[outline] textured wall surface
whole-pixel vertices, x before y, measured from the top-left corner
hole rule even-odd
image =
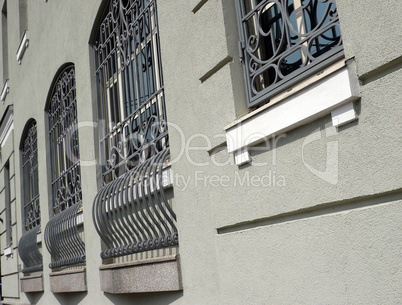
[[[15,249],[13,257],[6,260],[4,255],[5,225],[1,225],[1,252],[3,295],[14,303],[51,304],[362,304],[397,304],[402,302],[398,285],[402,280],[401,267],[401,222],[402,185],[401,126],[402,40],[400,28],[401,6],[398,1],[337,0],[346,60],[356,61],[361,97],[356,106],[359,119],[339,128],[332,127],[331,115],[322,116],[313,122],[290,131],[251,148],[252,163],[240,166],[234,164],[233,155],[226,151],[225,127],[247,113],[244,79],[238,52],[238,32],[234,2],[225,0],[157,1],[165,96],[169,127],[174,194],[173,202],[179,233],[180,272],[184,291],[125,295],[102,293],[99,274],[101,242],[92,222],[92,203],[100,184],[100,168],[94,160],[98,157],[97,102],[91,34],[99,10],[104,0],[71,1],[53,0],[28,2],[29,45],[19,66],[14,56],[20,43],[18,1],[7,0],[10,91],[4,104],[0,104],[0,118],[8,105],[14,105],[14,130],[6,145],[2,147],[0,169],[10,155],[16,174],[13,180],[13,239],[15,248],[22,231],[21,160],[19,147],[25,125],[31,117],[37,121],[39,178],[42,230],[49,219],[51,202],[47,123],[45,108],[51,85],[59,68],[66,63],[74,63],[76,74],[84,229],[86,245],[86,293],[54,294],[50,292],[50,253],[43,247],[43,294],[20,294],[18,266],[22,264]],[[4,174],[0,171],[0,217],[4,220]],[[316,173],[325,173],[331,167],[336,179],[329,182]]]

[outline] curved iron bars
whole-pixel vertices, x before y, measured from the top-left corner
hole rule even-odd
[[[136,166],[169,146],[167,128],[158,31],[156,2],[152,0],[116,0],[110,1],[110,5],[100,26],[95,46],[96,66],[96,74],[99,96],[99,116],[100,130],[102,134],[100,142],[101,157],[104,162],[103,167],[103,183],[106,184],[129,171]]]
[[[50,268],[56,268],[83,263],[85,262],[85,245],[79,234],[78,225],[78,211],[81,207],[81,203],[71,206],[62,212],[51,218],[45,228],[45,240],[46,246],[51,255],[53,261],[49,265]]]
[[[239,18],[239,26],[242,36],[240,46],[245,74],[249,107],[256,106],[261,103],[267,102],[269,98],[327,65],[343,57],[343,48],[339,25],[339,20],[335,0],[264,0],[257,3],[253,0],[237,0],[237,7]]]
[[[77,218],[77,213],[82,204],[80,169],[79,152],[76,89],[74,65],[69,65],[60,73],[54,85],[48,109],[49,127],[49,136],[51,151],[51,166],[52,188],[53,212],[54,216],[48,222],[45,229],[45,240],[46,246],[52,257],[52,262],[49,268],[56,268],[85,262],[85,250],[84,243],[79,233]]]
[[[93,206],[93,220],[98,233],[108,248],[100,253],[102,258],[111,258],[174,245],[178,245],[178,234],[176,226],[176,216],[165,195],[163,184],[163,166],[169,155],[169,149],[165,149],[105,186],[100,190],[95,198]]]
[[[34,228],[22,235],[19,242],[18,251],[21,259],[24,263],[24,269],[22,269],[22,273],[29,273],[43,270],[42,260],[42,256],[39,249],[37,242],[37,235],[40,229],[40,226],[33,227]]]
[[[37,146],[37,135],[36,122],[32,121],[29,126],[26,135],[24,139],[21,153],[22,157],[23,184],[24,204],[24,212],[25,232],[20,239],[18,247],[19,254],[24,264],[23,274],[42,270],[42,256],[39,249],[37,241],[37,235],[40,229],[40,225],[41,221],[40,216],[39,193],[38,188],[38,169]]]

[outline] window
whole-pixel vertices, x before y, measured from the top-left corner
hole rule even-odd
[[[102,258],[111,258],[178,244],[175,215],[165,195],[162,179],[163,170],[167,166],[169,155],[169,145],[164,97],[157,14],[157,3],[153,0],[120,0],[111,2],[104,13],[102,21],[97,31],[97,40],[95,44],[96,76],[99,101],[99,120],[103,125],[100,131],[100,141],[101,161],[103,165],[103,186],[94,200],[93,213],[95,227],[108,249],[101,253]],[[122,202],[119,196],[127,196]]]
[[[28,0],[19,0],[19,25],[20,39],[20,43],[16,54],[16,58],[18,63],[21,64],[22,60],[22,59],[29,44],[28,22]]]
[[[8,32],[7,11],[7,1],[5,1],[2,10],[2,53],[3,73],[3,83],[5,83],[8,78]]]
[[[28,0],[19,0],[19,26],[20,34],[20,38],[21,40],[23,36],[25,31],[28,30]]]
[[[23,201],[24,233],[19,242],[18,250],[25,267],[22,271],[24,273],[28,273],[42,270],[42,256],[39,249],[37,239],[37,235],[40,229],[41,219],[40,215],[39,194],[39,189],[37,145],[37,136],[36,121],[29,122],[21,144],[22,171],[23,183]]]
[[[100,26],[98,41],[96,45],[96,74],[99,93],[99,118],[103,125],[100,144],[102,159],[106,161],[103,173],[104,182],[108,183],[150,157],[163,150],[169,146],[168,139],[164,98],[162,73],[160,56],[157,18],[155,1],[140,0],[132,1],[111,1],[110,8]]]
[[[74,66],[70,65],[61,72],[53,90],[48,110],[49,128],[49,138],[51,157],[51,169],[53,213],[55,215],[76,204],[81,202],[81,189],[80,172],[79,151],[77,121],[75,78]]]
[[[7,247],[11,245],[12,243],[12,221],[11,204],[10,183],[10,164],[8,160],[5,164],[4,168],[4,172],[5,196],[6,220],[6,241]]]
[[[241,57],[243,61],[249,108],[268,102],[270,98],[293,85],[300,80],[309,76],[318,70],[340,59],[343,55],[343,50],[338,17],[335,1],[331,0],[236,0],[241,40],[240,43]]]
[[[23,142],[22,152],[21,150],[22,158],[23,178],[24,210],[24,221],[25,231],[28,231],[40,225],[40,210],[39,201],[38,178],[37,142],[36,122],[34,120],[28,128],[28,131]]]
[[[49,130],[51,181],[53,216],[49,221],[45,229],[45,239],[46,245],[52,257],[52,262],[50,267],[54,268],[83,263],[85,262],[85,247],[82,237],[82,230],[79,229],[78,214],[81,210],[82,204],[80,171],[79,150],[77,120],[77,109],[75,75],[74,65],[71,64],[62,69],[52,87],[47,109]]]

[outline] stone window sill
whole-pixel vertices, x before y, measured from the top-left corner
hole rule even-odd
[[[358,80],[354,60],[346,61],[342,60],[292,88],[272,99],[269,103],[237,120],[225,128],[228,152],[234,154],[236,164],[241,165],[250,162],[249,148],[258,144],[265,140],[301,126],[331,113],[333,126],[338,127],[357,119],[354,103],[360,96]]]
[[[79,292],[83,292],[87,291],[86,276],[86,269],[75,269],[73,270],[66,270],[55,272],[50,273],[50,287],[52,293],[64,293]]]
[[[156,292],[178,291],[182,290],[182,286],[180,272],[178,255],[172,255],[174,256],[169,256],[124,263],[110,264],[99,267],[100,272],[101,290],[108,293],[114,294],[133,293]]]
[[[34,274],[29,276],[25,276],[20,279],[21,287],[21,292],[29,293],[36,292],[40,292],[44,291],[43,284],[43,274],[41,273],[37,273],[39,274]]]

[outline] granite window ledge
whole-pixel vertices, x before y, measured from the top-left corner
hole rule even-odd
[[[311,122],[331,113],[333,126],[339,127],[358,118],[355,109],[355,103],[360,97],[359,84],[354,60],[342,60],[316,74],[286,91],[271,99],[269,103],[244,116],[225,127],[228,152],[234,154],[235,164],[240,165],[251,162],[249,148],[258,144],[269,138],[274,137]]]
[[[86,269],[74,269],[72,270],[66,270],[54,272],[50,273],[50,288],[51,292],[56,294],[59,293],[85,292],[87,291],[86,274]]]
[[[42,292],[44,291],[43,284],[43,276],[42,272],[37,274],[33,274],[28,276],[23,276],[20,280],[20,282],[21,292],[30,293],[38,292]]]
[[[99,267],[100,272],[101,290],[107,293],[116,294],[158,292],[181,291],[182,286],[179,262],[179,255],[168,256],[130,262],[110,264]]]

